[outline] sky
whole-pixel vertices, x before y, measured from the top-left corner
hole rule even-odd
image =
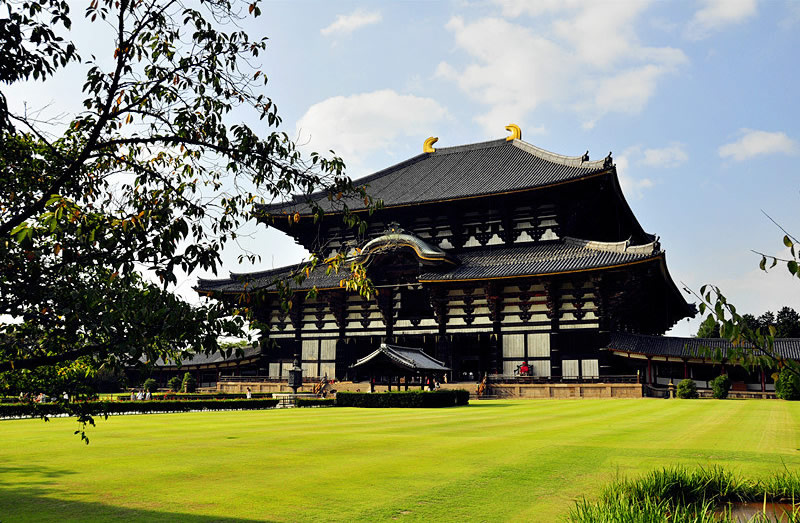
[[[252,36],[270,37],[262,67],[270,79],[266,89],[283,119],[281,129],[297,140],[305,152],[333,150],[345,159],[349,175],[356,179],[420,153],[426,137],[439,136],[439,148],[506,137],[508,123],[519,124],[525,141],[560,154],[579,155],[588,149],[592,160],[602,158],[612,151],[627,201],[645,230],[660,236],[673,280],[696,290],[705,283],[717,284],[741,312],[761,313],[788,305],[800,310],[800,283],[781,266],[766,274],[758,269],[759,256],[751,250],[783,256],[782,233],[764,213],[800,236],[800,101],[800,2],[744,0],[705,0],[676,2],[553,0],[351,2],[299,1],[262,3],[262,16],[243,25]],[[304,251],[279,232],[252,223],[244,246],[263,257],[257,265],[239,265],[237,248],[224,252],[223,278],[227,273],[270,268],[299,262]],[[12,108],[26,102],[70,110],[70,98],[54,81],[8,91]],[[177,291],[194,302],[197,276],[214,277],[198,273],[183,277]],[[669,334],[684,336],[695,334],[700,318],[680,322]],[[103,35],[84,31],[76,24],[75,39],[92,47]],[[71,72],[56,76],[66,83]]]

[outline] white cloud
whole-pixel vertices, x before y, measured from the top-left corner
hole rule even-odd
[[[614,158],[621,187],[625,196],[634,199],[641,199],[645,190],[654,186],[654,182],[649,178],[638,177],[631,174],[631,158],[640,154],[640,147],[630,147]]]
[[[686,36],[692,39],[701,39],[707,37],[712,32],[729,25],[741,22],[757,13],[757,0],[702,0],[703,7],[696,12],[686,28]]]
[[[688,155],[685,150],[683,144],[677,143],[673,143],[669,147],[645,149],[643,153],[644,157],[640,164],[652,167],[664,167],[669,168],[676,167],[684,163],[688,160]]]
[[[601,116],[610,112],[638,113],[653,95],[661,78],[688,60],[681,50],[668,47],[655,48],[642,46],[635,33],[636,21],[648,4],[622,2],[600,3],[581,0],[548,3],[495,0],[507,16],[529,15],[543,17],[546,29],[537,23],[537,30],[500,18],[483,18],[471,21],[455,16],[445,26],[454,36],[456,47],[468,55],[473,62],[460,69],[448,62],[439,63],[437,76],[454,82],[471,98],[488,106],[487,112],[475,118],[495,137],[499,125],[524,120],[528,114],[543,104],[572,108],[586,118],[584,128],[591,128]]]
[[[781,154],[794,155],[798,153],[798,143],[790,138],[783,132],[770,132],[758,130],[746,129],[739,130],[743,135],[740,139],[734,142],[723,145],[718,150],[720,157],[725,158],[731,158],[736,161],[742,161],[756,156],[770,154]]]
[[[399,136],[428,136],[434,134],[434,126],[448,117],[447,110],[433,99],[401,94],[387,89],[366,93],[329,98],[311,106],[297,123],[298,143],[309,142],[305,148],[320,151],[333,150],[345,160],[350,168],[359,165],[369,153],[379,150],[389,151]]]
[[[351,13],[344,15],[338,15],[333,23],[319,31],[323,36],[340,35],[348,35],[357,29],[370,25],[378,23],[382,20],[382,16],[380,12],[376,11],[366,11],[361,9],[357,9]]]
[[[626,197],[634,199],[641,199],[645,191],[657,184],[654,180],[645,176],[638,175],[637,167],[644,166],[649,168],[664,167],[675,167],[687,161],[688,157],[683,144],[675,142],[664,148],[648,148],[644,149],[639,144],[627,148],[614,158],[621,186]]]

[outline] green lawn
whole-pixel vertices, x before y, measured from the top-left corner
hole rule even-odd
[[[109,418],[90,431],[91,444],[85,447],[72,432],[77,424],[71,419],[0,421],[0,521],[141,520],[185,521],[416,520],[551,521],[567,513],[576,498],[593,496],[616,475],[634,475],[665,465],[709,466],[716,464],[757,477],[800,465],[800,404],[780,401],[647,400],[475,401],[468,407],[432,410],[394,409],[379,410],[331,408],[125,416]]]

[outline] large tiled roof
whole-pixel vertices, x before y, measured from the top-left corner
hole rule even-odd
[[[598,270],[657,258],[663,254],[656,243],[630,247],[626,242],[607,243],[603,242],[591,242],[570,238],[551,242],[540,242],[509,247],[503,246],[486,247],[463,251],[458,254],[457,266],[443,270],[426,272],[420,275],[419,281],[447,281],[493,279],[556,274],[567,272]],[[198,292],[240,293],[245,291],[272,288],[276,279],[284,279],[295,273],[301,266],[296,265],[273,270],[244,274],[232,274],[231,278],[219,280],[200,280],[197,288]],[[309,289],[315,286],[320,289],[338,287],[341,280],[348,277],[347,271],[327,275],[321,266],[313,271],[309,277],[299,284],[293,284],[298,290]]]
[[[368,192],[372,197],[381,199],[386,207],[467,198],[485,195],[512,192],[567,182],[601,173],[611,167],[610,155],[606,160],[589,161],[588,156],[568,157],[549,152],[522,141],[501,139],[487,142],[437,149],[432,153],[424,153],[356,181],[360,185],[368,185]],[[308,197],[296,196],[291,202],[261,206],[259,210],[270,213],[283,212],[309,212]],[[335,210],[324,193],[317,193],[309,197],[318,202],[326,211]]]
[[[732,345],[727,339],[711,338],[689,338],[640,335],[620,333],[611,333],[606,347],[610,350],[652,356],[663,356],[685,358],[701,358],[710,356],[707,349],[715,351],[719,348],[724,358]],[[779,356],[789,359],[800,360],[800,338],[780,338],[774,340],[774,349]]]

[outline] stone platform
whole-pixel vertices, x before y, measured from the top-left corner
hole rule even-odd
[[[562,383],[544,384],[505,384],[491,383],[485,396],[501,399],[564,399],[595,398],[643,398],[642,384],[628,383],[584,383],[566,384]],[[217,382],[217,392],[244,393],[248,386],[253,393],[287,393],[292,392],[286,381],[271,381],[267,382],[257,381],[243,381],[227,382]],[[339,391],[364,392],[369,390],[369,382],[355,382],[342,381],[331,384],[329,388]],[[441,383],[441,389],[466,389],[475,398],[477,382],[458,382],[456,383]],[[315,384],[307,383],[297,392],[310,392]],[[383,392],[387,390],[386,385],[376,385],[376,392]],[[409,385],[409,389],[418,389],[419,385],[413,386]],[[393,385],[392,390],[396,390],[397,386]]]

